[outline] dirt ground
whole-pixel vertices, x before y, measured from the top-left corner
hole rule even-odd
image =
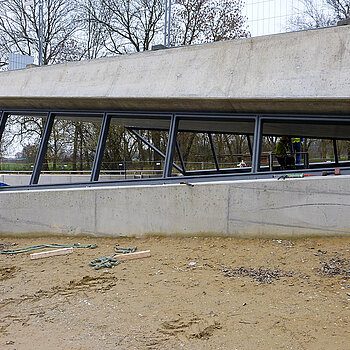
[[[1,237],[0,249],[15,249],[38,244],[62,243],[98,244],[96,249],[78,248],[70,255],[31,260],[28,253],[16,255],[0,255],[0,349],[164,349],[328,349],[350,349],[350,239],[254,240],[226,238],[167,238],[163,237],[138,239],[122,238],[114,239],[83,237]],[[139,250],[151,249],[152,257],[123,262],[113,268],[97,270],[87,264],[93,259],[113,255],[115,246],[126,247],[137,246]]]

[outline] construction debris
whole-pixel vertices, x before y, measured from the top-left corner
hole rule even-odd
[[[44,258],[48,257],[61,255],[65,255],[73,253],[73,248],[69,247],[71,248],[65,248],[54,250],[43,252],[36,253],[30,254],[30,258],[33,259],[37,259]]]
[[[278,177],[278,180],[283,179],[298,178],[302,178],[312,176],[317,176],[317,174],[308,174],[300,173],[297,173],[293,174],[285,174]]]
[[[94,249],[98,247],[96,244],[83,245],[78,243],[79,244],[74,244],[70,245],[66,244],[60,244],[52,243],[54,244],[50,244],[36,245],[28,247],[11,250],[3,250],[2,249],[1,254],[16,254],[23,253],[46,248],[87,248]]]
[[[322,176],[335,175],[340,175],[340,169],[338,168],[339,169],[335,169],[331,171],[326,171],[322,172]]]
[[[120,255],[116,255],[114,256],[117,260],[122,261],[138,259],[143,258],[150,257],[151,255],[151,254],[150,250],[147,250],[143,251],[126,254]]]
[[[150,250],[135,252],[136,248],[137,247],[132,247],[134,248],[115,248],[115,251],[119,251],[123,250],[127,253],[121,254],[114,254],[108,257],[104,257],[98,258],[90,262],[89,265],[94,267],[95,271],[105,267],[106,268],[112,268],[113,266],[117,266],[120,262],[128,260],[132,260],[137,259],[149,257],[151,256],[151,254]]]
[[[98,270],[102,268],[112,268],[112,267],[117,265],[121,262],[115,259],[114,258],[115,254],[107,258],[105,257],[98,258],[90,262],[89,265],[94,267],[95,270]]]
[[[124,248],[120,247],[116,246],[118,247],[115,247],[115,252],[117,253],[126,254],[133,253],[137,250],[137,246],[133,247]]]
[[[180,181],[180,184],[184,184],[190,187],[194,187],[194,185],[186,181],[182,181],[181,183]]]

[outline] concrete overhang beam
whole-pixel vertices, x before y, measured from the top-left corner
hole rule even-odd
[[[147,52],[102,59],[62,64],[0,73],[0,107],[5,108],[31,108],[123,110],[222,112],[350,114],[350,25],[330,28],[283,34]]]

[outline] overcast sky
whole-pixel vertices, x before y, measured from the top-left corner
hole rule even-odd
[[[244,0],[246,3],[244,13],[248,20],[249,32],[250,30],[252,36],[264,35],[285,32],[287,29],[290,18],[303,12],[304,7],[301,0]],[[322,0],[315,0],[316,6],[321,6]]]

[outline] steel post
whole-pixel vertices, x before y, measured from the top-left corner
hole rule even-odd
[[[174,153],[177,136],[177,132],[178,128],[179,120],[176,115],[177,114],[173,114],[171,118],[171,122],[170,124],[168,140],[167,149],[164,166],[163,173],[163,178],[171,177],[172,175],[172,170],[174,157]]]
[[[262,144],[262,125],[261,116],[256,116],[255,122],[254,135],[253,153],[252,162],[252,171],[253,173],[257,173],[259,171],[260,165],[261,148]]]
[[[212,134],[210,133],[208,133],[209,141],[210,141],[211,149],[213,154],[215,165],[217,170],[221,170],[220,169],[219,165],[216,151],[212,136]]]
[[[106,144],[109,128],[110,126],[111,116],[106,113],[104,113],[101,126],[96,152],[92,169],[90,181],[98,181],[102,162]]]
[[[182,168],[183,171],[182,172],[185,176],[186,170],[185,163],[183,157],[179,144],[177,138],[176,140],[176,148],[179,158]]]
[[[269,170],[272,171],[273,171],[273,156],[272,152],[269,152]]]
[[[249,151],[252,158],[253,151],[252,148],[251,140],[249,135],[246,135],[248,146]]]
[[[164,46],[167,46],[167,20],[168,12],[167,8],[168,4],[168,0],[165,0],[165,4],[164,7],[165,5],[164,18]]]
[[[52,113],[50,111],[47,115],[43,133],[41,138],[39,147],[34,166],[29,185],[38,184],[38,182],[42,167],[45,157],[47,149],[47,147],[49,139],[52,129],[55,117],[56,116]]]
[[[0,126],[0,144],[1,142],[2,136],[5,129],[6,122],[8,117],[8,114],[4,112],[1,113]]]
[[[337,140],[335,139],[331,140],[333,141],[333,146],[334,154],[335,164],[339,164],[339,159],[337,145]]]
[[[170,38],[171,22],[171,4],[172,6],[171,1],[173,0],[169,0],[168,9],[168,34],[167,32],[168,36],[168,39],[167,46],[170,47]]]
[[[39,43],[38,47],[39,46],[38,50],[39,50],[38,60],[39,62],[39,66],[42,66],[44,62],[43,61],[43,0],[39,0]]]

